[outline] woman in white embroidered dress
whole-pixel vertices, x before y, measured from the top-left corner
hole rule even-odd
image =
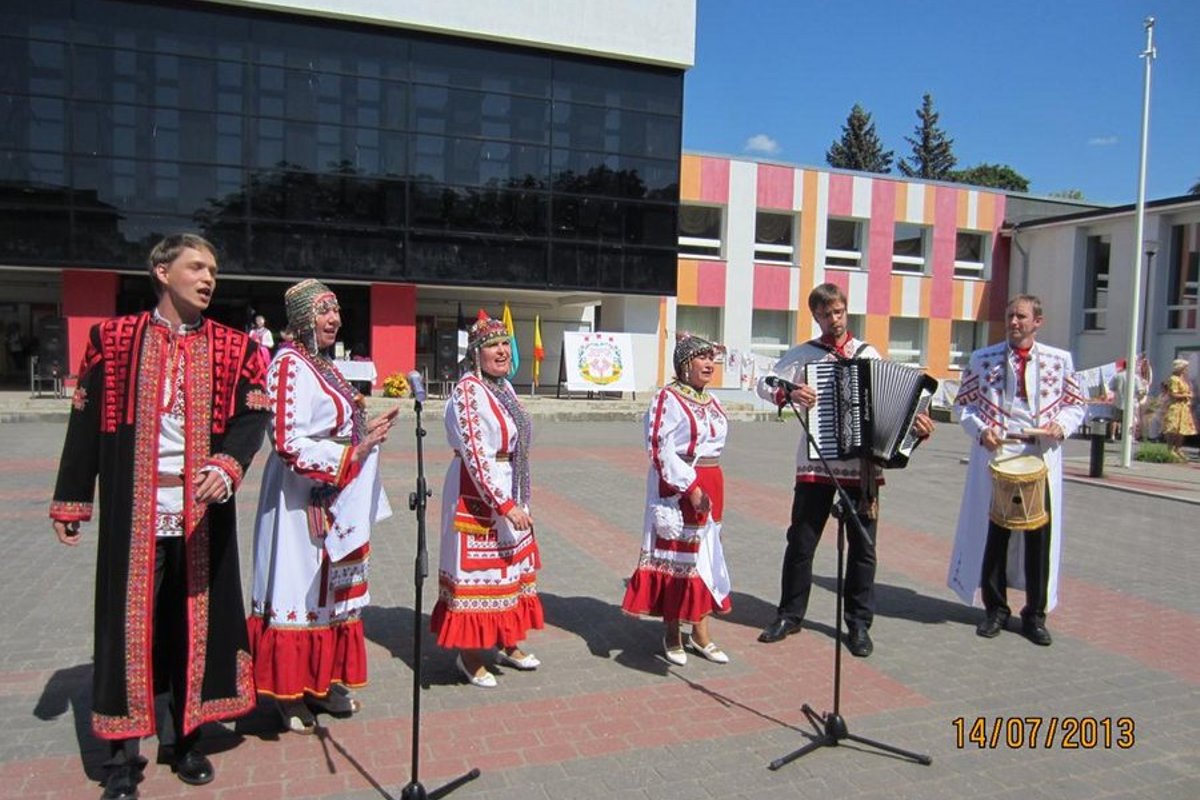
[[[535,670],[541,661],[519,647],[528,630],[543,628],[543,609],[536,590],[536,574],[541,562],[529,508],[530,494],[529,451],[531,440],[531,422],[507,378],[511,361],[511,339],[502,322],[481,314],[469,333],[466,371],[455,386],[447,403],[444,418],[448,442],[453,454],[443,487],[438,601],[430,618],[439,646],[460,649],[455,665],[470,684],[485,688],[496,687],[496,678],[487,667],[487,651],[497,647],[496,662],[520,670]]]
[[[726,664],[729,657],[711,640],[707,619],[711,613],[723,614],[731,611],[730,583],[721,545],[723,506],[723,476],[718,461],[727,438],[727,419],[718,399],[705,390],[712,378],[718,346],[699,337],[684,334],[677,343],[673,360],[677,378],[654,395],[644,420],[650,463],[642,549],[636,570],[628,582],[622,608],[628,614],[663,618],[665,625],[663,648],[667,661],[681,666],[687,663],[687,649],[712,662]],[[684,642],[680,622],[691,623],[691,635]]]
[[[325,353],[334,345],[341,322],[336,296],[320,282],[307,279],[284,293],[289,325],[296,338],[277,352],[268,371],[268,388],[273,404],[270,436],[273,447],[264,471],[254,543],[254,573],[251,614],[248,623],[258,693],[277,698],[286,727],[299,733],[313,733],[316,722],[310,707],[342,716],[360,709],[351,689],[367,682],[366,650],[360,611],[368,602],[367,575],[371,526],[392,514],[380,482],[378,446],[386,439],[399,408],[367,421],[362,396],[352,388]]]

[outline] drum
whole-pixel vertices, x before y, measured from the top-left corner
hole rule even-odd
[[[1020,455],[995,460],[990,463],[992,482],[992,496],[989,517],[996,524],[1014,531],[1025,531],[1040,528],[1049,520],[1049,514],[1046,505],[1046,480],[1048,472],[1046,464],[1040,457],[1029,455]]]

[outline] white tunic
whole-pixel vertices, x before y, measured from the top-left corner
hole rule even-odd
[[[350,401],[329,384],[303,356],[287,347],[274,357],[268,373],[268,390],[273,402],[270,436],[273,448],[265,466],[255,533],[252,614],[269,613],[272,627],[318,627],[346,619],[350,613],[368,604],[366,559],[345,559],[369,541],[372,524],[391,516],[391,508],[381,486],[378,448],[359,464],[350,463],[354,408]],[[325,514],[323,524],[312,516]]]
[[[988,428],[1003,437],[1006,432],[1015,433],[1028,425],[1039,428],[1054,422],[1068,438],[1083,421],[1085,409],[1069,352],[1038,343],[1033,345],[1025,371],[1026,403],[1016,399],[1017,359],[1004,342],[974,351],[955,402],[962,406],[961,425],[971,439],[970,460],[946,583],[964,602],[982,605],[979,591],[993,485],[988,465],[994,456],[979,443],[980,435]],[[1058,573],[1063,534],[1062,515],[1062,443],[1039,436],[1038,444],[1016,448],[1006,446],[1005,453],[1028,452],[1042,456],[1047,464],[1050,499],[1050,571],[1047,590],[1047,612],[1057,605]],[[1024,589],[1024,536],[1011,535],[1007,563],[1008,585]]]

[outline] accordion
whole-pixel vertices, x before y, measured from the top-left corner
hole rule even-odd
[[[920,370],[899,363],[877,359],[852,359],[839,361],[821,361],[805,365],[804,381],[816,389],[818,396],[816,404],[808,410],[806,422],[813,439],[809,444],[809,458],[843,459],[867,457],[888,468],[905,467],[918,439],[912,428],[916,415],[927,411],[939,382]]]

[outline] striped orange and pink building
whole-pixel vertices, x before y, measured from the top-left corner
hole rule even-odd
[[[717,337],[734,353],[731,368],[751,353],[761,362],[818,331],[805,302],[810,289],[823,281],[838,284],[847,293],[853,331],[891,358],[920,364],[936,377],[953,377],[971,350],[998,338],[1009,286],[1008,239],[1001,235],[1006,197],[1002,192],[962,186],[685,153],[681,171],[680,250],[677,297],[662,302],[661,319],[663,330],[687,329]],[[719,385],[735,389],[739,378],[724,373]]]

